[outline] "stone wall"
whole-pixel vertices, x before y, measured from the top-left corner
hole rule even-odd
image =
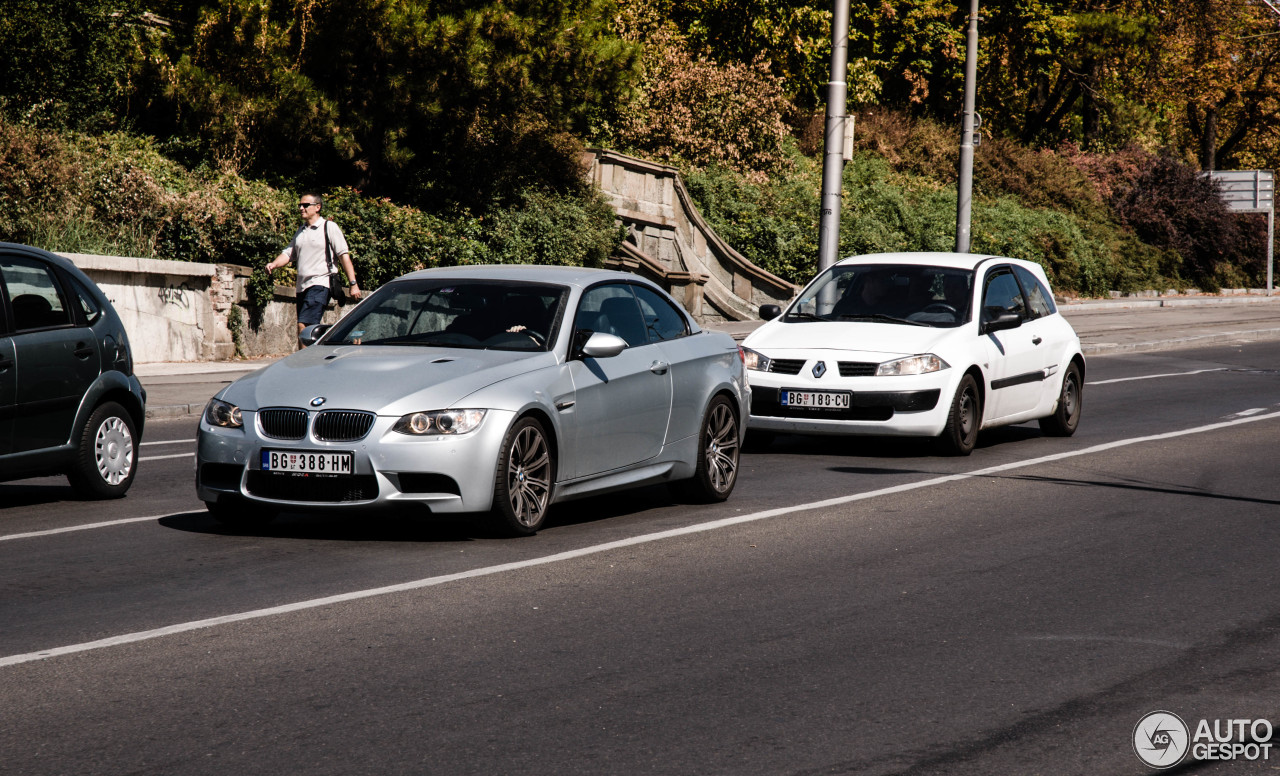
[[[620,222],[628,228],[627,245],[610,263],[614,266],[647,275],[670,290],[698,320],[705,322],[755,319],[762,304],[785,304],[799,291],[796,286],[756,266],[722,240],[703,220],[675,168],[610,151],[591,149],[586,158],[589,179],[607,196]]]

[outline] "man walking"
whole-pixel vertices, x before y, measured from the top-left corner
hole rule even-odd
[[[336,273],[339,261],[349,281],[348,287],[352,298],[360,299],[362,295],[356,279],[348,245],[341,230],[335,222],[326,220],[322,214],[323,202],[319,194],[303,193],[298,204],[304,222],[288,246],[272,261],[265,266],[269,274],[295,260],[297,269],[296,295],[298,334],[307,326],[319,323],[330,296],[330,274]]]

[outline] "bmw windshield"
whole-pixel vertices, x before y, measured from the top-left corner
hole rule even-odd
[[[399,345],[530,351],[545,351],[552,347],[567,295],[566,287],[546,284],[498,281],[432,279],[396,281],[384,286],[332,329],[321,341],[327,345]]]
[[[950,328],[969,321],[974,273],[970,270],[948,267],[916,265],[867,264],[834,265],[815,280],[792,305],[783,320],[790,322],[813,321],[865,321]]]

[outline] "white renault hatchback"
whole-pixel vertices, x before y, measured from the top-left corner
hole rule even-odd
[[[1072,436],[1081,420],[1085,364],[1077,334],[1057,310],[1043,269],[1034,262],[975,254],[927,253],[889,253],[851,257],[820,273],[784,311],[770,304],[760,309],[767,322],[744,340],[752,396],[749,426],[756,443],[776,433],[937,437],[947,451],[966,456],[973,450],[980,429],[1037,420],[1045,435]]]

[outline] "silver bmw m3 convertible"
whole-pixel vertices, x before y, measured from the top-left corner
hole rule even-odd
[[[308,327],[302,337],[312,345],[223,389],[209,403],[199,424],[196,487],[212,514],[223,523],[242,526],[266,522],[277,513],[415,505],[430,513],[485,512],[501,532],[523,536],[537,532],[554,502],[645,484],[671,483],[687,497],[705,501],[724,501],[734,488],[749,394],[741,352],[729,335],[703,330],[657,286],[632,274],[602,270],[540,266],[476,266],[417,271],[382,286],[336,324]]]

